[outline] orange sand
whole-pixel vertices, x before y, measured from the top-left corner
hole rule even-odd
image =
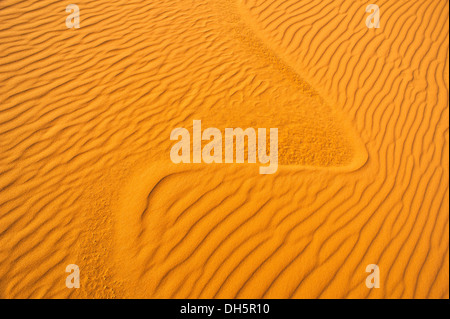
[[[449,1],[380,1],[381,29],[369,29],[365,26],[367,1],[339,0],[223,0],[75,1],[81,10],[81,29],[67,29],[65,6],[73,2],[43,0],[30,2],[7,0],[0,4],[0,298],[188,298],[449,298],[449,13]],[[275,175],[260,175],[256,164],[173,164],[170,160],[170,132],[177,127],[192,128],[192,120],[202,120],[203,127],[279,127],[280,167]],[[77,264],[81,272],[81,289],[65,288],[66,265]],[[381,289],[368,289],[365,284],[367,264],[378,264],[381,275]]]

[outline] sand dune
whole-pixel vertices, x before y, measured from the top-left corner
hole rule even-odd
[[[343,0],[226,0],[76,1],[81,10],[81,28],[67,29],[65,3],[45,0],[28,2],[11,0],[0,2],[0,236],[0,298],[376,298],[449,298],[449,99],[449,56],[448,1],[380,1],[381,26],[378,30],[365,27],[367,2]],[[201,120],[204,127],[279,127],[279,169],[275,175],[260,175],[256,164],[173,164],[170,160],[170,132],[177,127],[192,128],[192,120]],[[81,272],[81,289],[67,289],[65,283],[67,264],[78,264]],[[381,288],[369,289],[365,286],[367,264],[378,264],[381,274]]]

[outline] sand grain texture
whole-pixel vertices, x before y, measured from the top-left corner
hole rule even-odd
[[[366,28],[365,1],[302,0],[226,0],[76,1],[81,10],[81,29],[66,29],[65,1],[0,1],[0,298],[447,298],[449,294],[449,94],[449,1],[380,1],[381,29]],[[279,128],[280,167],[276,175],[258,175],[258,164],[173,164],[170,160],[170,132],[177,127],[192,128],[192,120],[202,120],[203,127]],[[81,268],[81,289],[65,288],[66,265],[74,263]],[[381,272],[381,289],[368,289],[365,284],[367,264],[378,264]]]

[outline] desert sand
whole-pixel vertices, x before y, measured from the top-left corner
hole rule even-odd
[[[161,0],[75,1],[80,8],[80,28],[67,29],[65,7],[72,2],[43,0],[36,1],[0,0],[0,298],[449,298],[449,2],[441,0],[415,1],[380,0],[380,28],[368,29],[365,23],[367,1],[346,0]],[[275,127],[279,129],[279,168],[275,175],[260,175],[256,164],[175,164],[170,161],[170,132],[177,127],[192,128],[193,120],[201,120],[205,127]],[[65,283],[69,263],[80,267],[81,288],[68,290]],[[380,266],[380,288],[368,289],[365,284],[368,264]]]

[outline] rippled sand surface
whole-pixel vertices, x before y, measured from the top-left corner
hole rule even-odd
[[[449,1],[380,1],[381,28],[367,29],[366,1],[338,0],[161,0],[75,1],[81,11],[81,28],[67,29],[65,2],[48,0],[30,1],[0,0],[0,298],[420,298],[449,298]],[[172,164],[170,132],[177,127],[192,129],[193,120],[201,120],[203,127],[279,128],[279,166],[277,174],[260,176],[257,164]],[[76,264],[80,267],[81,289],[68,289],[65,285],[67,264]],[[366,265],[377,264],[380,269],[380,289],[366,288]]]

